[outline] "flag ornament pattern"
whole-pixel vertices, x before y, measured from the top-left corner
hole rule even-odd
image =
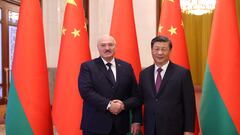
[[[53,109],[52,114],[53,118],[53,122],[57,130],[60,135],[82,135],[82,131],[80,130],[80,126],[82,114],[82,100],[78,88],[78,77],[81,63],[91,59],[88,39],[87,26],[86,26],[82,0],[67,0],[65,11],[64,20],[62,30],[62,35],[61,42],[60,51],[57,70],[56,75],[56,82],[54,90]]]
[[[240,134],[240,108],[239,110],[240,102],[240,69],[239,71],[240,63],[240,43],[236,11],[235,0],[218,0],[216,4],[216,8],[214,14],[212,25],[211,36],[208,53],[208,60],[207,62],[204,80],[203,91],[201,102],[200,117],[202,132],[205,135],[215,134],[220,135],[235,135]]]
[[[39,0],[22,0],[21,3],[19,20],[17,30],[16,42],[15,46],[13,62],[9,97],[8,98],[8,103],[6,117],[6,133],[10,135],[24,134],[25,135],[53,135],[51,116],[50,105],[49,89],[48,80],[48,75],[44,42],[44,36],[42,19],[42,15]]]
[[[162,3],[162,8],[161,12],[160,21],[158,29],[158,35],[162,35],[166,36],[170,38],[173,44],[172,52],[170,58],[173,62],[186,68],[186,69],[190,69],[188,57],[187,47],[185,39],[184,27],[183,26],[182,15],[180,7],[180,0],[164,0]],[[197,113],[196,111],[195,128],[195,135],[198,135],[199,131],[199,125]]]

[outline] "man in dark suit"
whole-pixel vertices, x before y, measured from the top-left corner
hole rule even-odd
[[[103,35],[98,41],[97,46],[100,56],[100,57],[84,63],[81,66],[78,84],[80,93],[83,100],[83,108],[81,126],[84,135],[126,135],[130,128],[129,120],[130,120],[129,110],[139,107],[141,104],[137,97],[138,94],[137,89],[137,84],[135,76],[131,65],[121,60],[114,58],[116,41],[113,37],[108,35]],[[141,119],[133,119],[134,124],[139,123]]]
[[[154,64],[148,67],[141,72],[140,75],[139,89],[140,89],[141,96],[144,106],[144,129],[145,135],[193,135],[194,130],[195,116],[195,102],[194,89],[193,84],[191,78],[190,71],[180,66],[173,63],[169,60],[170,52],[171,54],[172,45],[171,41],[166,37],[162,36],[158,36],[151,40],[151,48],[152,56],[154,60]]]

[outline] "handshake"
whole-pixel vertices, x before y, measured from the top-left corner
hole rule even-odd
[[[124,103],[120,100],[116,99],[111,101],[110,102],[108,108],[107,108],[112,114],[117,115],[123,110],[125,109]],[[133,123],[131,126],[131,131],[132,135],[139,135],[137,134],[141,131],[141,127],[140,123]]]
[[[115,115],[119,114],[123,109],[124,111],[124,103],[120,100],[117,99],[110,101],[109,105],[110,104],[107,109],[113,114]]]

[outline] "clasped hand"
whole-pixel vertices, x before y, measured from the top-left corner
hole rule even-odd
[[[112,114],[116,115],[119,114],[123,109],[124,111],[124,105],[122,101],[120,100],[115,99],[117,100],[112,100],[111,103],[111,107],[110,105],[109,110]]]

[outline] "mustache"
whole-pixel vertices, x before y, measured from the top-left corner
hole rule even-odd
[[[107,53],[107,52],[111,53],[111,51],[109,50],[107,50],[103,53]]]

